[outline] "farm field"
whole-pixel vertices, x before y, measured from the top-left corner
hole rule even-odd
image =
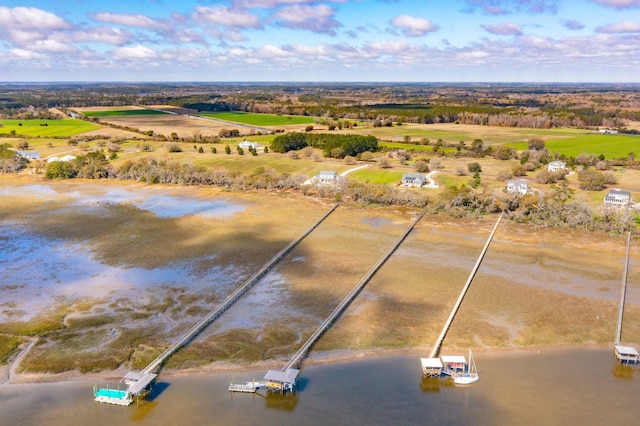
[[[100,129],[101,126],[81,120],[73,119],[64,119],[60,120],[0,120],[2,127],[0,127],[0,134],[12,134],[15,130],[15,135],[22,135],[30,137],[69,137],[95,130]]]
[[[103,116],[100,120],[119,126],[126,127],[143,131],[152,131],[156,134],[168,137],[175,132],[179,137],[190,138],[197,136],[218,136],[221,129],[232,129],[237,128],[241,134],[249,134],[249,129],[240,126],[235,127],[231,124],[224,124],[200,118],[189,117],[181,115],[161,113],[159,114],[133,114],[109,116]]]
[[[83,114],[89,117],[108,117],[127,116],[150,115],[169,114],[163,111],[152,109],[119,109],[117,110],[111,110],[89,111],[84,111]]]
[[[229,112],[200,113],[199,116],[209,117],[222,120],[257,126],[283,126],[290,125],[313,124],[315,120],[311,117],[267,114],[248,113],[244,112],[233,111]]]
[[[588,153],[596,156],[602,154],[607,158],[618,158],[627,157],[630,152],[640,153],[640,136],[636,135],[612,134],[588,133],[579,134],[563,138],[550,138],[545,140],[545,147],[552,151],[575,157],[583,153]],[[512,144],[511,146],[519,150],[527,149],[527,143]]]

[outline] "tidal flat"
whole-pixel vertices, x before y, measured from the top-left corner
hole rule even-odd
[[[60,379],[92,373],[116,377],[119,370],[142,368],[275,254],[317,221],[333,204],[288,193],[230,192],[217,188],[168,186],[106,181],[47,181],[27,176],[4,178],[0,184],[0,329],[6,381],[13,383]],[[503,220],[445,341],[443,351],[462,353],[471,348],[481,353],[550,347],[607,345],[614,341],[625,249],[624,236],[568,230],[541,230]],[[269,272],[260,282],[199,336],[170,359],[164,370],[179,374],[281,367],[419,213],[409,209],[358,206],[344,203]],[[309,364],[392,353],[426,354],[434,343],[497,217],[457,220],[441,216],[426,216],[329,331],[312,347]],[[640,341],[640,249],[635,238],[632,242],[622,341],[633,343]],[[19,365],[12,365],[19,353],[23,356]]]

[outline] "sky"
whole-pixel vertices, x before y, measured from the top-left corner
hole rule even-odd
[[[225,82],[229,81],[372,82],[640,82],[640,0],[381,0],[178,0],[1,0],[0,5],[0,81],[22,81]]]

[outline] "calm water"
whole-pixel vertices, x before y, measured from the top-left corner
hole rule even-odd
[[[125,425],[132,424],[155,425],[238,425],[331,425],[452,424],[497,425],[637,424],[640,408],[637,402],[640,395],[640,372],[615,371],[611,350],[584,349],[553,351],[520,355],[509,354],[492,356],[475,354],[482,380],[476,384],[463,388],[421,380],[418,357],[404,356],[304,368],[301,375],[301,389],[295,396],[231,394],[226,390],[229,380],[242,381],[261,377],[264,371],[192,377],[162,378],[155,389],[152,401],[128,407],[102,405],[93,401],[91,384],[78,382],[35,385],[12,385],[0,387],[0,425]]]

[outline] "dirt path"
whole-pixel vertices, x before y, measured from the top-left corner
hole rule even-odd
[[[31,349],[35,344],[37,340],[36,338],[30,338],[28,342],[16,357],[12,360],[6,373],[6,377],[4,381],[0,383],[0,386],[10,384],[15,377],[17,369],[20,364],[24,358]]]

